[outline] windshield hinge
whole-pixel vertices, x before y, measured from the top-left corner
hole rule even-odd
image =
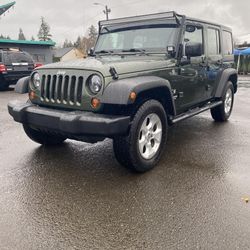
[[[110,67],[110,70],[109,71],[113,79],[116,80],[119,78],[118,74],[115,68],[114,67]]]

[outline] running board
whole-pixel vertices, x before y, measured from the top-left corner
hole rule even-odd
[[[178,122],[194,116],[210,109],[220,105],[224,102],[220,101],[217,101],[217,102],[210,103],[200,108],[190,109],[192,110],[187,111],[187,112],[177,116],[172,119],[171,122],[174,124]]]

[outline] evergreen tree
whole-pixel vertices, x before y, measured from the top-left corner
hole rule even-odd
[[[74,47],[78,48],[79,50],[81,48],[82,40],[80,36],[78,36],[78,37],[75,43],[74,42]]]
[[[31,38],[31,41],[35,41],[35,39],[33,35]]]
[[[25,36],[24,35],[23,31],[20,27],[19,31],[18,40],[26,40]]]
[[[88,49],[89,49],[94,46],[97,38],[98,32],[97,34],[97,29],[92,25],[91,25],[88,30]]]
[[[44,17],[41,17],[41,24],[38,34],[38,39],[41,41],[47,41],[51,40],[52,35],[50,33],[50,27],[47,22],[46,23]]]
[[[69,39],[65,39],[63,46],[63,48],[75,47],[74,46],[74,44],[70,41],[67,40]]]

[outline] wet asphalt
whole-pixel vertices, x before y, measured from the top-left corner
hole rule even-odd
[[[242,198],[250,197],[250,81],[244,81],[237,94],[233,113],[229,122],[222,124],[214,123],[208,112],[177,124],[169,129],[167,148],[161,162],[154,170],[142,175],[134,174],[121,167],[114,158],[111,139],[93,145],[68,140],[63,146],[53,148],[44,148],[30,141],[23,132],[21,125],[14,122],[7,112],[6,106],[9,100],[17,99],[25,101],[28,97],[9,91],[0,93],[0,250],[33,249],[250,249],[250,202],[246,203]]]

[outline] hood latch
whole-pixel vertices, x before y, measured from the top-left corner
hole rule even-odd
[[[114,67],[110,67],[110,70],[109,71],[113,79],[116,80],[119,78],[118,74],[115,68]]]

